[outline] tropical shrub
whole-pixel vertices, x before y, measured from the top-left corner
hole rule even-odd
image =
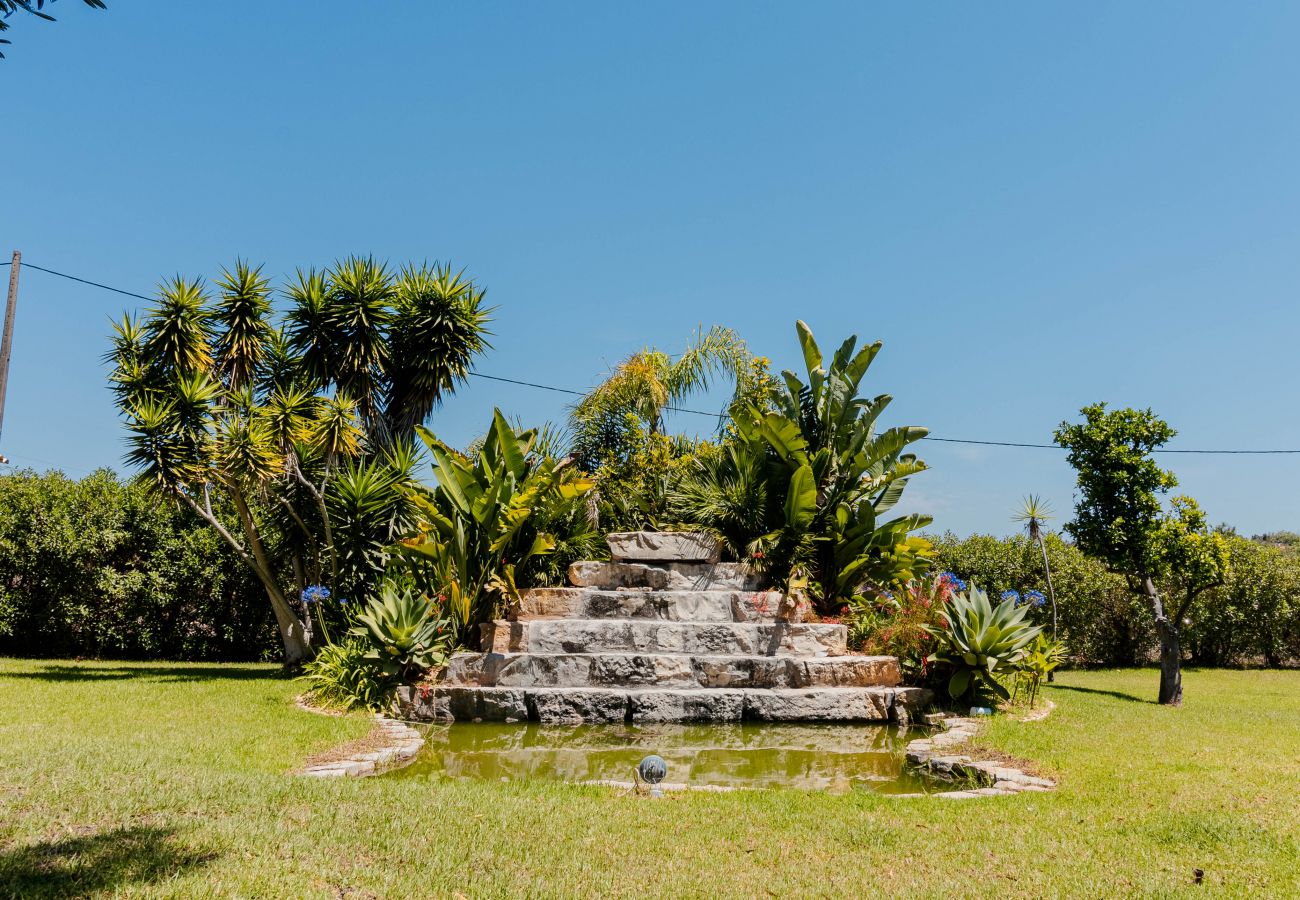
[[[413,486],[409,492],[418,513],[417,535],[402,541],[403,554],[428,594],[444,596],[447,612],[462,638],[477,640],[475,626],[497,617],[506,602],[517,600],[516,571],[534,557],[554,551],[556,538],[537,527],[544,514],[556,520],[558,504],[580,504],[593,483],[573,470],[568,463],[531,453],[538,433],[534,430],[515,432],[497,409],[485,439],[471,456],[460,454],[422,428],[418,430],[434,459],[435,488]]]
[[[1010,693],[1000,682],[998,676],[1014,671],[1028,646],[1043,630],[1025,620],[1027,608],[1008,600],[992,605],[984,591],[972,586],[967,591],[954,593],[947,605],[939,614],[943,627],[927,627],[938,645],[938,651],[930,656],[930,661],[944,663],[954,668],[948,684],[948,693],[954,698],[977,693],[982,685],[1004,700],[1010,699]]]
[[[350,633],[367,641],[370,646],[363,658],[374,662],[385,675],[402,679],[410,679],[430,669],[444,664],[451,644],[452,632],[448,623],[439,617],[440,606],[428,597],[409,589],[399,589],[391,584],[385,584],[377,597],[357,617],[358,623]]]
[[[29,470],[0,476],[0,655],[192,660],[261,660],[275,653],[276,628],[261,587],[228,546],[188,510],[175,503],[161,503],[147,485],[120,480],[108,470],[99,470],[76,482],[55,471],[40,475]]]
[[[381,711],[385,707],[389,692],[396,681],[381,669],[368,642],[354,637],[320,647],[313,658],[303,666],[303,678],[308,684],[307,698],[318,705],[345,709],[360,708]]]
[[[929,658],[936,646],[933,630],[942,626],[941,613],[945,610],[955,591],[965,589],[965,584],[950,573],[918,579],[874,597],[860,596],[850,603],[846,620],[851,648],[873,655],[897,656],[906,684],[925,685],[931,682],[933,671]]]
[[[1129,592],[1121,577],[1107,571],[1103,564],[1088,557],[1057,534],[1044,533],[1043,546],[1048,557],[1059,608],[1059,637],[1068,647],[1072,666],[1128,666],[1145,662],[1155,634],[1140,602]],[[1012,589],[1023,597],[1045,588],[1042,555],[1036,542],[1024,535],[1006,538],[978,535],[961,538],[950,533],[933,537],[938,566],[997,595]],[[1050,627],[1049,607],[1029,605],[1026,617],[1034,623]]]
[[[888,520],[882,519],[900,500],[908,478],[927,467],[905,448],[926,435],[925,428],[905,426],[877,432],[875,423],[892,399],[884,394],[869,400],[859,396],[862,379],[882,346],[879,342],[858,350],[856,336],[849,337],[827,362],[807,325],[801,321],[796,324],[806,369],[807,383],[788,370],[782,373],[783,385],[768,394],[772,410],[752,401],[732,405],[735,440],[747,445],[739,459],[765,458],[764,479],[767,502],[763,517],[764,533],[754,534],[748,545],[749,556],[761,559],[778,589],[789,591],[806,587],[818,612],[829,615],[855,596],[863,585],[881,587],[907,581],[921,573],[928,561],[918,544],[909,552],[895,553],[911,533],[931,519],[917,514]]]
[[[1017,695],[1023,687],[1027,695],[1027,703],[1032,708],[1036,703],[1038,692],[1042,682],[1063,663],[1066,657],[1066,647],[1060,641],[1054,640],[1045,632],[1040,632],[1025,650],[1017,665],[1016,691]]]

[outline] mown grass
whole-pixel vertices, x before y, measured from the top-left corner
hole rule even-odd
[[[430,896],[887,896],[898,897],[1300,896],[1300,673],[1203,671],[1188,673],[1183,709],[1154,706],[1155,674],[1141,671],[1066,673],[1046,692],[1059,709],[1040,723],[993,722],[985,743],[1061,779],[1058,792],[960,801],[785,792],[677,795],[658,802],[554,783],[444,783],[375,779],[315,781],[289,775],[305,757],[368,731],[365,717],[329,718],[300,711],[291,702],[301,687],[271,667],[0,661],[0,895],[425,897]]]

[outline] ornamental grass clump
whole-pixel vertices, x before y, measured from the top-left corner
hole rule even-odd
[[[998,676],[1015,671],[1029,644],[1043,631],[1025,620],[1030,608],[1006,599],[993,607],[985,593],[972,585],[967,591],[954,593],[946,609],[940,611],[941,627],[927,626],[926,629],[939,645],[938,651],[929,657],[929,662],[945,663],[955,667],[947,686],[950,697],[959,698],[971,693],[977,694],[983,685],[1003,700],[1010,700],[1010,693],[1000,682]]]

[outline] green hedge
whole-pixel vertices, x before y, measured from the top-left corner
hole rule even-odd
[[[191,660],[248,660],[277,658],[278,640],[268,601],[250,572],[213,532],[187,511],[165,501],[142,485],[120,481],[113,473],[101,470],[77,482],[55,472],[42,475],[27,471],[0,477],[0,654],[31,656],[72,656]]]
[[[1183,645],[1194,664],[1214,666],[1256,665],[1289,666],[1300,664],[1300,555],[1289,549],[1234,536],[1230,537],[1231,571],[1226,584],[1203,594],[1196,602],[1183,633]],[[1156,654],[1156,639],[1150,609],[1127,589],[1124,580],[1052,533],[1045,538],[1060,615],[1060,631],[1076,666],[1127,666],[1149,662]],[[1040,551],[1024,537],[998,538],[982,534],[960,539],[950,533],[932,539],[938,549],[938,566],[997,595],[1005,590],[1045,590]],[[1034,610],[1035,621],[1050,624],[1050,607]]]

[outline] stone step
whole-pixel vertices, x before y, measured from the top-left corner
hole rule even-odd
[[[481,646],[487,651],[499,653],[645,653],[707,655],[745,655],[821,657],[845,655],[848,629],[838,624],[760,624],[725,622],[691,622],[623,619],[535,619],[527,621],[498,620],[483,626]]]
[[[681,655],[672,654],[460,653],[452,657],[440,683],[450,686],[573,687],[758,688],[775,688],[896,686],[902,681],[898,661],[895,657],[850,655],[815,658],[757,656]]]
[[[436,722],[473,721],[534,721],[547,724],[765,721],[770,722],[884,722],[897,719],[900,706],[914,713],[931,701],[930,691],[913,688],[869,687],[831,687],[779,690],[753,689],[708,689],[538,688],[441,686],[425,688],[402,687],[398,692],[398,711],[404,718]]]
[[[570,583],[575,586],[609,590],[624,588],[636,588],[654,590],[742,590],[755,591],[764,588],[763,580],[759,574],[738,563],[654,563],[579,561],[571,564],[568,574]]]
[[[773,622],[780,610],[783,597],[779,592],[724,590],[612,590],[570,587],[566,588],[536,588],[525,591],[511,617],[516,620],[557,618],[596,619],[648,619],[702,622]]]

